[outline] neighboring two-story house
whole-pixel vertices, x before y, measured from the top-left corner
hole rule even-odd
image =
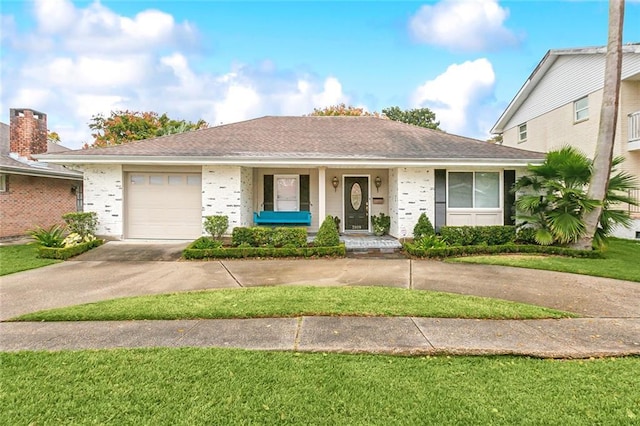
[[[495,134],[502,134],[502,145],[542,152],[546,152],[568,145],[577,147],[586,154],[593,157],[597,140],[603,91],[606,46],[585,48],[550,50],[543,58],[491,130]],[[640,44],[627,44],[623,48],[620,97],[614,156],[625,156],[625,161],[622,168],[635,176],[640,184]],[[628,206],[634,221],[632,229],[617,229],[614,235],[626,238],[640,238],[640,208]],[[640,192],[635,190],[634,196],[640,199]]]
[[[49,142],[47,136],[47,114],[29,109],[10,109],[10,124],[0,123],[0,238],[6,238],[23,236],[36,227],[48,227],[58,224],[65,224],[61,215],[82,209],[82,190],[83,178],[82,173],[62,166],[34,160],[33,155],[48,153],[60,153],[69,150],[63,146]]]

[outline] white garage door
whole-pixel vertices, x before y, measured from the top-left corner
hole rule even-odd
[[[126,183],[126,208],[127,212],[126,221],[126,238],[151,239],[194,239],[200,237],[202,233],[201,182],[201,175],[194,173],[148,173],[128,172]]]

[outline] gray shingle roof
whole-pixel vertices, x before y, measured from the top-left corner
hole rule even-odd
[[[129,143],[117,146],[70,151],[61,154],[64,158],[101,156],[116,157],[211,157],[263,159],[293,159],[297,158],[324,159],[420,160],[429,159],[504,159],[535,160],[543,158],[544,154],[507,147],[385,119],[373,117],[302,117],[269,116],[261,118],[189,132]]]

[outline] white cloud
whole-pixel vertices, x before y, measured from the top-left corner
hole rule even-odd
[[[509,14],[508,9],[502,8],[496,0],[443,0],[436,4],[422,6],[409,22],[409,31],[417,42],[434,45],[457,51],[471,51],[494,50],[502,47],[515,45],[518,41],[514,33],[503,25]]]
[[[412,102],[414,107],[427,107],[434,111],[442,129],[451,133],[466,135],[482,138],[488,133],[487,122],[487,111],[493,108],[491,104],[494,96],[495,74],[491,63],[484,58],[473,61],[450,65],[444,73],[418,87],[413,94]]]
[[[122,109],[166,113],[172,117],[194,121],[203,118],[211,124],[228,123],[266,115],[302,115],[326,106],[349,101],[338,78],[331,76],[321,77],[291,70],[281,70],[270,59],[254,64],[231,63],[223,74],[196,70],[189,55],[189,49],[197,31],[188,21],[178,24],[171,15],[154,9],[144,10],[132,17],[122,16],[97,1],[81,8],[66,0],[37,0],[33,5],[36,29],[21,34],[12,24],[12,17],[3,17],[3,21],[11,31],[2,41],[9,54],[1,58],[3,82],[0,101],[3,116],[11,106],[28,107],[47,113],[49,128],[58,131],[66,147],[79,148],[91,139],[88,124],[92,116]]]

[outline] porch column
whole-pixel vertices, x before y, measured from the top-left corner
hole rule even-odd
[[[326,216],[326,167],[323,166],[318,168],[318,222],[318,226],[320,226],[324,220]]]

